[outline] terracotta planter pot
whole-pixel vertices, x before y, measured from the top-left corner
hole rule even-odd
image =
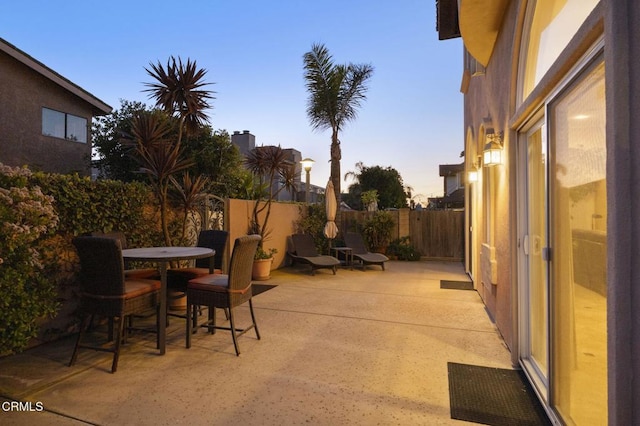
[[[186,295],[181,292],[172,291],[168,290],[169,302],[169,309],[173,311],[186,311]]]
[[[268,259],[260,259],[254,260],[252,272],[252,279],[259,281],[264,280],[268,280],[270,277],[271,263],[272,265],[273,257]]]

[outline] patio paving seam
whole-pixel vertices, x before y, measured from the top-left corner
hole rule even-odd
[[[333,317],[338,318],[365,321],[378,322],[399,325],[417,326],[419,327],[434,328],[447,330],[464,331],[480,333],[494,334],[498,332],[495,328],[491,330],[481,330],[465,328],[451,327],[440,326],[431,324],[410,323],[398,321],[382,320],[373,318],[357,317],[342,315],[329,314],[304,311],[288,310],[276,308],[262,307],[257,307],[256,305],[255,310],[267,310],[271,311],[292,313],[299,314],[305,314],[317,316]]]

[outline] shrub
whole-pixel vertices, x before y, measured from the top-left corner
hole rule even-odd
[[[387,250],[387,254],[394,256],[396,256],[398,260],[415,261],[420,260],[421,254],[417,249],[410,244],[410,238],[406,236],[395,240],[390,243]]]
[[[54,315],[58,308],[56,282],[50,279],[48,272],[55,268],[43,253],[46,246],[44,242],[47,237],[53,234],[58,222],[58,217],[53,207],[53,197],[44,194],[38,186],[27,186],[32,173],[28,169],[8,167],[0,164],[0,265],[0,325],[0,355],[19,351],[26,347],[30,339],[38,334],[38,322],[42,317]]]
[[[100,232],[123,231],[131,247],[161,245],[164,240],[160,228],[157,207],[149,186],[143,183],[127,183],[109,180],[93,181],[86,177],[31,172],[25,168],[10,168],[0,164],[0,265],[0,354],[17,352],[34,343],[29,341],[35,337],[52,339],[73,331],[78,320],[70,315],[75,307],[77,288],[76,279],[79,263],[71,241],[74,236],[96,231]],[[42,321],[54,316],[60,307],[65,307],[54,320]],[[181,226],[177,223],[174,228],[178,237]]]
[[[315,204],[305,205],[300,207],[301,211],[300,218],[296,224],[297,232],[308,234],[312,235],[318,251],[318,253],[328,254],[331,241],[324,236],[324,229],[327,219],[325,205],[321,203],[319,204]],[[334,240],[334,246],[339,242]]]
[[[378,211],[369,219],[363,224],[363,233],[371,251],[385,251],[388,244],[389,244],[395,224],[393,217],[390,213],[383,211]]]

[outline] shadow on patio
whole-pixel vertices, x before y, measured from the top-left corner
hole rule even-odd
[[[0,359],[0,401],[18,400],[41,404],[45,411],[0,411],[0,424],[171,424],[188,422],[195,424],[461,424],[450,418],[447,361],[511,369],[510,356],[475,291],[440,289],[440,280],[468,280],[460,263],[391,261],[383,273],[378,266],[362,270],[339,269],[337,275],[322,269],[311,277],[304,266],[273,271],[271,280],[262,283],[278,286],[255,297],[254,304],[262,340],[256,340],[252,331],[239,339],[241,355],[236,358],[230,334],[222,331],[210,336],[202,330],[194,336],[192,349],[184,348],[184,320],[171,318],[166,356],[157,355],[154,335],[135,334],[123,348],[117,374],[109,374],[110,354],[82,351],[75,366],[68,368],[74,337],[34,348],[24,353]],[[244,307],[238,311],[240,326],[249,310]]]

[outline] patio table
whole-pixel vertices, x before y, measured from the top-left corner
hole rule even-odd
[[[349,266],[352,271],[353,269],[353,252],[351,247],[331,247],[331,251],[335,252],[338,259],[341,260],[339,256],[340,252],[343,255],[344,259],[344,266]]]
[[[168,264],[173,261],[190,260],[204,258],[210,258],[210,272],[213,273],[214,269],[214,259],[215,251],[209,248],[199,247],[156,247],[125,249],[122,250],[123,259],[153,262],[158,263],[161,279],[160,308],[158,315],[158,321],[159,325],[158,334],[158,343],[160,355],[164,355],[166,351],[166,328],[167,306],[167,274]]]

